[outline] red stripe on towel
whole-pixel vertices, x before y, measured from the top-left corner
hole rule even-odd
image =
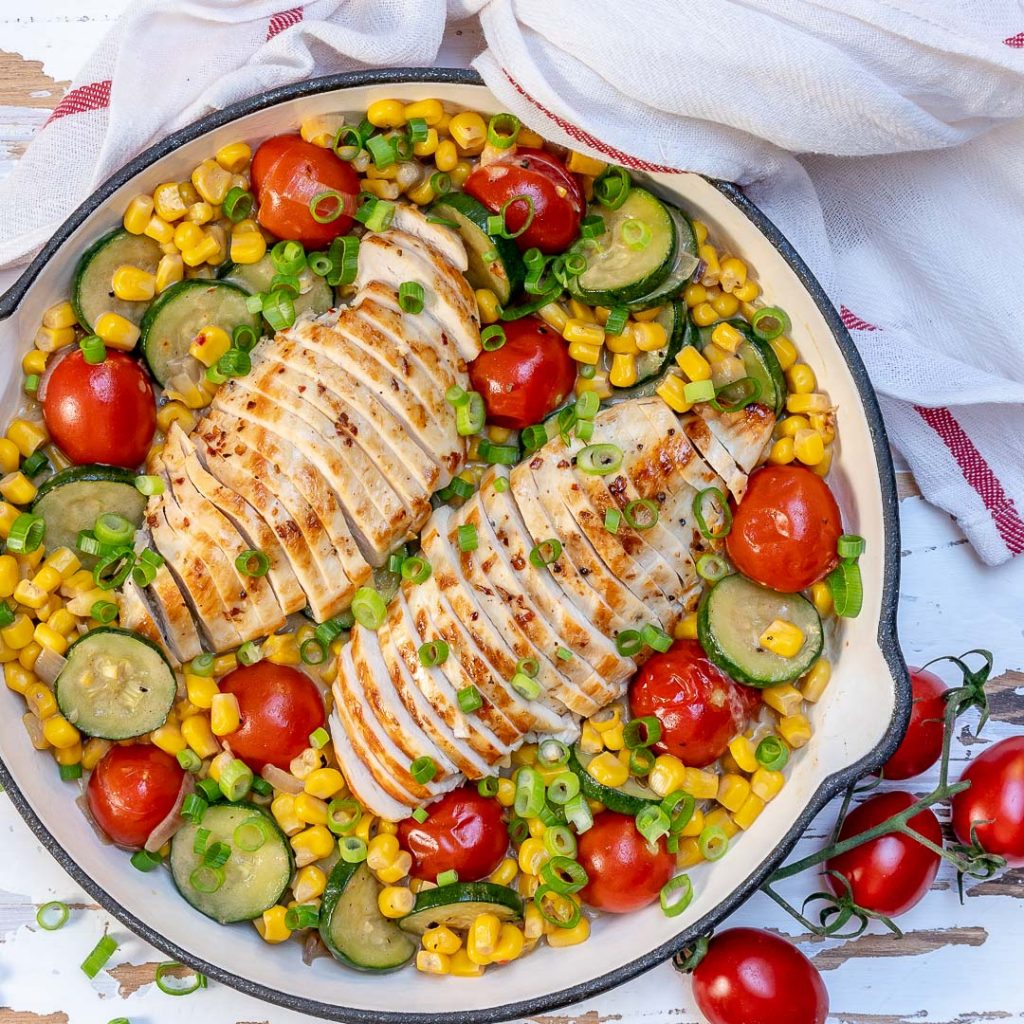
[[[1019,49],[1024,48],[1024,31],[1003,40],[1004,44],[1010,47]]]
[[[878,327],[860,318],[845,306],[841,305],[839,310],[841,319],[844,325],[848,330],[877,331]]]
[[[266,39],[268,41],[272,39],[277,35],[293,25],[300,23],[303,19],[303,7],[300,6],[277,13],[269,21]]]
[[[974,489],[991,515],[998,531],[1008,550],[1014,555],[1024,552],[1024,523],[1012,499],[1007,496],[999,479],[948,408],[927,408],[915,406],[915,410],[935,432],[952,454],[968,484]]]
[[[67,115],[101,109],[109,107],[112,81],[108,79],[73,88],[63,97],[51,113],[44,126]]]
[[[502,68],[504,75],[516,91],[539,111],[555,123],[571,138],[592,148],[617,163],[632,169],[653,173],[685,173],[681,170],[665,165],[656,164],[630,155],[601,141],[589,133],[556,114],[531,96],[512,76],[506,69]]]

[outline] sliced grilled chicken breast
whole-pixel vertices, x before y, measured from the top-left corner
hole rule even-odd
[[[182,594],[178,584],[165,564],[157,569],[155,578],[148,589],[155,617],[172,650],[176,653],[179,662],[184,663],[202,653],[202,642],[191,611]]]
[[[457,232],[453,229],[429,220],[427,215],[418,207],[408,203],[398,203],[395,208],[391,226],[399,231],[413,235],[429,245],[458,271],[465,272],[469,266],[465,248]]]
[[[705,403],[699,403],[692,411],[705,422],[736,464],[744,473],[749,474],[762,458],[775,425],[775,419],[768,407],[755,403],[747,406],[743,409],[732,413],[719,413]]]
[[[157,615],[150,606],[144,590],[129,576],[124,583],[118,596],[119,616],[119,624],[124,628],[137,632],[159,646],[176,666],[180,664],[180,658],[176,650],[165,636],[165,630],[159,625]]]

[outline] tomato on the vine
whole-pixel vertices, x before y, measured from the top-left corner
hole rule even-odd
[[[945,695],[948,689],[942,679],[926,669],[910,668],[913,702],[910,721],[905,735],[899,746],[884,766],[883,777],[890,780],[903,780],[919,775],[936,763],[941,755],[944,735]]]
[[[971,844],[973,830],[979,844],[986,852],[1004,857],[1010,868],[1024,867],[1024,736],[1018,735],[997,742],[973,759],[962,774],[961,780],[971,782],[970,788],[956,793],[952,799],[952,823],[955,834],[961,843]]]
[[[880,836],[828,860],[825,867],[844,877],[849,884],[853,900],[864,909],[890,917],[900,915],[913,907],[924,897],[937,875],[940,855],[909,836],[897,832]],[[838,837],[839,842],[863,833],[913,805],[916,799],[909,793],[897,791],[872,796],[857,807],[846,817]],[[908,827],[935,845],[942,846],[941,827],[931,808],[925,808],[908,820]],[[838,896],[845,896],[846,888],[838,878],[828,874],[829,883]]]
[[[828,994],[819,972],[807,957],[790,942],[774,934],[749,928],[735,928],[713,935],[705,954],[692,972],[693,990],[698,1007],[711,1024],[824,1024],[829,1010]]]

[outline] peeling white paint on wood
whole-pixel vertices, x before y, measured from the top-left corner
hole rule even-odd
[[[204,1021],[311,1024],[311,1019],[245,997],[215,984],[183,1005],[161,993],[151,982],[153,965],[165,958],[98,909],[42,849],[6,798],[0,795],[0,1024],[102,1024],[117,1016],[154,1024],[171,1024],[184,1010]],[[727,923],[775,928],[793,936],[824,971],[832,1003],[831,1024],[973,1024],[985,1021],[1024,1021],[1024,992],[1017,967],[1024,944],[1024,870],[972,888],[961,906],[952,873],[943,868],[929,897],[900,921],[908,937],[897,941],[872,928],[872,936],[853,942],[809,940],[769,899],[758,894]],[[1024,586],[1024,560],[994,570],[983,567],[947,516],[912,495],[901,502],[904,559],[899,629],[908,661],[914,663],[980,646],[992,648],[996,657],[995,676],[1024,669],[1024,633],[1019,612]],[[45,73],[58,82],[69,80],[125,4],[125,0],[37,0],[29,7],[0,0],[0,50],[42,62]],[[687,982],[665,964],[640,979],[589,1002],[535,1020],[544,1024],[598,1024],[602,1022],[698,1024]],[[27,96],[12,105],[0,106],[0,178],[49,112]],[[1024,715],[1024,687],[1007,682],[981,742],[990,742],[1019,729]],[[121,944],[107,970],[91,983],[77,966],[106,930]],[[37,906],[55,898],[73,906],[70,922],[59,932],[45,932],[34,924]],[[831,829],[837,807],[826,809],[801,842],[795,857],[818,849]],[[466,63],[477,43],[469,33],[446,40],[443,63]],[[780,890],[795,903],[818,887],[810,874],[784,882]],[[979,747],[975,741],[956,745],[954,777]],[[537,968],[550,971],[557,986],[557,950],[538,954]],[[911,792],[924,793],[935,781],[933,775],[910,783]],[[493,984],[496,974],[489,981],[451,980],[450,984]]]

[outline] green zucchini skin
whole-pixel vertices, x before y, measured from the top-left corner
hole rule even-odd
[[[119,226],[93,242],[81,256],[76,267],[71,289],[71,302],[79,324],[88,331],[93,331],[96,319],[104,312],[114,312],[136,324],[140,324],[148,303],[120,300],[111,294],[113,273],[119,266],[127,264],[153,274],[162,255],[162,250],[157,242],[145,235],[133,235]]]
[[[236,285],[251,294],[266,292],[270,289],[272,281],[277,272],[268,253],[255,264],[225,263],[217,270],[217,279]],[[297,318],[308,313],[315,315],[323,314],[334,305],[334,292],[323,278],[307,269],[299,275],[300,285],[309,285],[308,289],[292,300]]]
[[[576,774],[580,781],[581,792],[589,799],[597,800],[610,810],[623,814],[634,816],[647,806],[660,804],[660,800],[653,792],[631,778],[624,786],[614,788],[605,786],[596,780],[586,769],[586,765],[594,755],[585,755],[577,745],[571,748],[568,768]]]
[[[523,905],[521,897],[508,887],[485,881],[452,884],[423,891],[418,896],[413,910],[399,921],[400,928],[410,933],[421,935],[432,925],[444,925],[458,929],[468,928],[478,914],[485,913],[495,914],[501,921],[517,921],[523,918]]]

